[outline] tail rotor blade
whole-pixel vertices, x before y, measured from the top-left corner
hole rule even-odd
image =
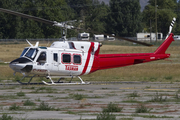
[[[169,31],[165,39],[167,39],[169,36],[176,21],[176,20],[175,16],[172,21],[170,26],[169,27]]]

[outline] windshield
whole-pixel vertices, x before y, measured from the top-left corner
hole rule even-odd
[[[21,57],[25,54],[28,49],[29,48],[25,48],[22,53],[20,57]]]
[[[28,52],[24,55],[27,57],[33,60],[34,60],[35,57],[38,51],[36,48],[32,48],[28,49]],[[24,49],[24,51],[25,51],[25,50]],[[26,50],[26,51],[27,51],[27,50]]]

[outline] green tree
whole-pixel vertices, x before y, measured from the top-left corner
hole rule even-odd
[[[16,25],[16,16],[14,16],[1,12],[0,13],[0,36],[1,40],[2,38],[9,39],[7,38],[12,38],[14,37],[16,33],[15,29]],[[0,3],[0,8],[4,8],[12,10],[16,10],[18,8],[18,4],[22,3],[21,2],[17,0],[1,0]]]
[[[28,5],[25,1],[23,9],[24,8],[25,8],[24,13],[27,14],[35,16],[49,20],[53,21],[62,22],[68,20],[72,17],[72,15],[65,1],[66,0],[52,0],[54,1],[46,0],[31,0]],[[44,38],[42,37],[49,38],[57,38],[61,36],[61,30],[59,27],[55,27],[51,26],[38,22],[31,20],[26,20],[24,24],[25,26],[24,31],[28,34],[24,36],[29,36],[30,38],[34,37],[35,38]],[[26,10],[27,9],[29,10]]]
[[[175,34],[180,35],[180,1],[177,2],[177,8],[176,6],[175,12],[177,15],[175,26],[176,26],[175,30],[172,32]]]
[[[109,7],[107,5],[106,6],[104,2],[100,3],[99,2],[98,0],[97,0],[92,3],[92,8],[91,10],[93,11],[89,11],[89,15],[87,15],[85,20],[86,26],[86,28],[96,31],[100,32],[102,33],[106,31],[107,21],[108,18],[107,18],[109,11]]]
[[[65,0],[16,0],[1,0],[0,3],[0,7],[3,8],[12,10],[20,12],[26,14],[42,18],[53,21],[61,22],[73,19],[74,17],[74,13],[72,9],[68,6]],[[19,17],[5,13],[0,12],[0,25],[1,23],[0,30],[0,38],[57,38],[61,37],[61,30],[59,27],[55,27],[47,25],[43,23],[37,22],[33,20],[28,19]],[[70,31],[71,34],[74,34],[74,31]]]
[[[109,10],[109,8],[107,4],[106,6],[104,2],[101,2],[101,3],[97,0],[66,0],[69,6],[75,11],[76,16],[75,18],[79,20],[82,20],[83,22],[78,24],[77,26],[81,28],[92,29],[90,30],[102,32],[106,31],[106,23],[107,17]],[[81,32],[85,32],[83,31],[78,31]]]
[[[93,0],[66,0],[69,6],[74,9],[75,13],[76,13],[77,17],[81,17],[88,14],[93,2]]]
[[[107,28],[109,33],[115,33],[116,35],[123,36],[135,36],[137,32],[141,31],[141,18],[140,5],[139,0],[110,0],[110,10],[111,12],[108,17],[109,17],[109,22],[108,20],[109,27]]]
[[[174,11],[175,7],[176,9],[176,4],[174,0],[157,0],[157,26],[158,32],[162,32],[164,36],[168,33],[169,29],[168,29],[173,17],[176,17],[176,15]],[[143,20],[145,23],[147,27],[147,28],[150,27],[150,20],[151,22],[152,32],[155,32],[155,0],[149,0],[149,3],[145,8],[143,12]],[[146,30],[148,31],[148,29]]]

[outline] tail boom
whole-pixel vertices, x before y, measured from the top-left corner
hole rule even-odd
[[[132,54],[113,54],[115,55],[109,54],[105,54],[99,55],[99,70],[112,68],[121,67],[132,65],[143,63],[159,60],[168,58],[171,55],[169,54],[162,54],[146,53],[139,53],[141,54],[137,53],[138,54],[134,53]]]
[[[98,70],[107,69],[111,68],[122,67],[137,64],[149,62],[158,60],[165,59],[170,57],[170,54],[165,54],[165,53],[172,41],[174,41],[173,36],[173,34],[170,34],[168,38],[160,45],[154,53],[138,53],[120,54],[100,54],[96,56],[96,59],[94,59],[94,65],[96,63],[95,67],[93,64],[90,74],[91,73]]]

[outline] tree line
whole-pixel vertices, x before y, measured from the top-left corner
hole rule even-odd
[[[180,1],[172,0],[157,0],[157,6],[155,6],[155,0],[149,0],[149,3],[141,13],[141,9],[139,0],[111,0],[107,6],[104,2],[100,2],[97,0],[0,0],[0,8],[2,8],[11,10],[38,17],[53,21],[63,22],[64,21],[75,20],[79,21],[73,24],[82,28],[100,32],[101,33],[106,33],[113,34],[124,37],[134,37],[139,32],[149,32],[150,30],[155,33],[155,11],[157,14],[157,24],[158,32],[162,32],[164,37],[168,31],[168,29],[173,17],[177,17],[177,22],[173,30],[174,34],[180,34],[180,18],[179,20],[180,15],[179,11],[180,7]],[[9,39],[16,38],[14,39],[37,38],[61,38],[61,29],[57,27],[50,26],[42,23],[12,15],[6,13],[0,12],[0,39]],[[82,32],[84,31],[72,30],[68,30],[67,37],[76,37],[78,32]],[[158,7],[156,12],[155,7]]]

